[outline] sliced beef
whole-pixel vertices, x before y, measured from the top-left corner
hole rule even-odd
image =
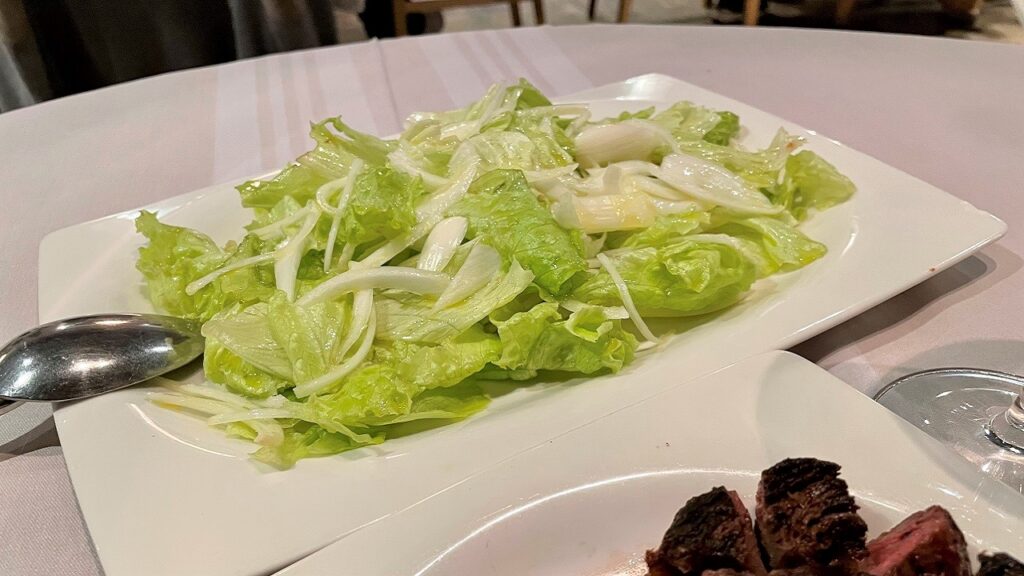
[[[647,552],[647,562],[651,576],[665,576],[670,575],[697,576],[708,571],[727,570],[738,572],[748,572],[756,576],[766,576],[766,570],[759,557],[750,517],[736,493],[721,487],[717,487],[706,493],[692,498],[678,511],[659,548]]]
[[[738,571],[727,568],[722,569],[712,570],[707,570],[702,573],[701,576],[751,576],[751,572],[742,571]]]
[[[769,576],[815,576],[816,572],[807,566],[800,566],[800,567],[785,569],[777,569],[769,571]]]
[[[1003,553],[997,553],[995,554],[979,554],[980,568],[976,576],[1024,576],[1024,564],[1007,554]]]
[[[813,575],[857,575],[859,562],[866,556],[865,542],[866,524],[857,513],[858,508],[844,481],[838,477],[840,467],[836,464],[811,458],[785,459],[762,473],[757,495],[756,514],[756,534],[767,564],[773,569],[785,570],[803,567]]]
[[[869,556],[863,564],[862,569],[873,576],[915,576],[920,575],[943,576],[971,576],[971,568],[964,537],[949,513],[940,506],[934,506],[913,514],[891,529],[868,543]]]

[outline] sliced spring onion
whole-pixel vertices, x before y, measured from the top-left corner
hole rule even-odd
[[[356,247],[354,243],[349,242],[344,245],[335,266],[340,271],[344,271],[348,269],[353,254]]]
[[[620,295],[623,305],[637,329],[646,340],[653,343],[658,343],[658,339],[650,330],[636,308],[629,292],[628,288],[611,259],[604,254],[599,254],[595,256],[608,273],[616,287]]]
[[[185,289],[186,294],[191,296],[215,280],[222,275],[249,266],[269,262],[274,259],[274,253],[267,253],[258,255],[243,259],[221,267],[188,284]]]
[[[675,142],[671,134],[661,127],[649,121],[633,119],[618,123],[597,125],[585,128],[575,137],[576,156],[582,167],[587,168],[601,166],[624,160],[647,160],[656,149],[663,146],[675,146]]]
[[[371,349],[376,330],[376,316],[371,313],[370,318],[364,333],[361,345],[352,356],[326,373],[312,380],[299,384],[292,389],[297,398],[304,398],[310,395],[324,390],[335,384],[350,373],[366,359]]]
[[[234,404],[208,398],[176,393],[169,393],[153,392],[148,395],[148,400],[161,405],[182,408],[204,414],[215,415],[238,412],[239,407]],[[273,420],[255,420],[244,423],[257,433],[254,442],[266,446],[275,446],[280,445],[284,437],[282,426]]]
[[[250,230],[249,233],[254,234],[265,240],[283,234],[286,227],[304,219],[312,208],[310,206],[306,206],[281,219],[262,227]]]
[[[461,216],[445,218],[433,228],[427,237],[417,263],[417,268],[432,271],[442,271],[450,261],[457,248],[462,242],[468,230],[468,220]]]
[[[444,309],[451,305],[462,301],[482,288],[498,275],[501,270],[502,262],[501,255],[493,248],[483,243],[478,243],[472,249],[466,259],[445,290],[440,296],[433,307],[433,311]]]
[[[275,279],[276,287],[284,292],[289,300],[294,300],[296,280],[299,265],[307,243],[307,239],[320,217],[320,212],[316,209],[311,209],[301,229],[283,246],[274,253],[275,260]]]
[[[747,214],[777,214],[785,208],[773,204],[764,194],[750,186],[739,176],[719,165],[685,154],[672,154],[665,157],[656,175],[660,180],[695,199]]]
[[[428,188],[435,189],[442,187],[448,184],[448,179],[438,176],[418,167],[408,153],[401,149],[396,149],[388,154],[388,159],[393,168],[414,177],[419,177]]]
[[[219,414],[212,416],[207,419],[208,424],[213,425],[220,425],[235,422],[245,422],[253,420],[263,420],[281,418],[293,418],[294,412],[285,408],[254,408],[250,410]]]
[[[453,205],[465,195],[476,174],[476,168],[475,163],[467,169],[447,187],[431,196],[417,208],[417,215],[418,223],[408,232],[390,240],[359,262],[365,267],[377,267],[382,266],[404,250],[429,233],[443,218],[443,214]]]
[[[640,194],[624,194],[620,195],[612,195],[572,197],[569,202],[559,202],[554,208],[554,215],[559,224],[565,227],[577,228],[589,234],[620,230],[628,230],[650,227],[655,221],[658,214],[647,196]]]
[[[327,273],[330,269],[330,263],[333,256],[333,252],[341,219],[346,209],[352,193],[356,179],[363,169],[365,163],[362,159],[356,158],[350,165],[348,174],[344,177],[341,188],[341,192],[336,207],[333,207],[333,215],[332,222],[328,237],[324,255],[323,271]],[[319,190],[317,193],[317,201],[320,202]]]
[[[374,312],[372,288],[356,292],[353,298],[352,314],[348,327],[348,331],[331,356],[340,361],[349,351],[369,324],[370,317]]]
[[[333,299],[344,294],[369,289],[395,289],[422,294],[441,294],[451,281],[448,275],[438,272],[402,267],[388,267],[368,268],[359,266],[325,281],[308,292],[298,300],[298,304],[303,306]]]
[[[606,318],[613,319],[626,319],[630,317],[625,308],[620,306],[600,306],[589,304],[576,300],[571,299],[560,302],[560,305],[571,312],[577,312],[587,307],[595,307],[601,309]]]

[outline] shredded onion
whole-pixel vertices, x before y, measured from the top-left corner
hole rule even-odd
[[[419,222],[408,232],[389,241],[359,262],[364,266],[371,267],[382,266],[431,231],[436,224],[441,221],[445,212],[465,195],[476,174],[476,165],[474,164],[468,168],[449,186],[431,196],[417,208],[417,218]]]
[[[635,306],[626,284],[622,278],[614,264],[609,257],[602,253],[596,256],[598,260],[608,273],[616,287],[620,295],[623,305],[637,329],[645,339],[653,343],[658,343],[658,339],[650,330],[640,315]]]
[[[339,345],[333,356],[339,360],[345,356],[369,324],[370,318],[374,311],[373,300],[373,289],[367,289],[356,292],[353,298],[352,312],[347,333]]]
[[[341,219],[346,209],[352,193],[356,179],[363,169],[365,163],[362,159],[356,158],[351,164],[349,168],[349,172],[345,177],[342,184],[342,190],[338,200],[337,206],[333,208],[333,216],[325,250],[323,268],[324,272],[330,271],[330,263],[332,259],[334,247]],[[320,190],[317,193],[317,199],[320,203]]]
[[[265,240],[284,233],[284,228],[305,218],[311,208],[307,206],[297,210],[293,213],[279,220],[265,226],[248,231],[249,233],[254,234]]]
[[[311,290],[298,300],[299,305],[307,305],[333,299],[346,293],[369,289],[397,289],[422,294],[440,294],[448,285],[451,279],[448,275],[438,272],[402,267],[389,267],[367,268],[361,266],[338,275],[322,283]]]
[[[352,356],[328,372],[314,379],[295,386],[293,390],[297,398],[304,398],[314,393],[322,391],[346,376],[362,363],[369,354],[374,338],[376,330],[376,314],[371,314],[361,345]]]
[[[320,218],[320,211],[312,208],[301,229],[282,247],[275,252],[275,277],[276,287],[285,292],[289,301],[294,299],[297,272],[306,243],[307,238]]]
[[[587,307],[591,307],[600,308],[605,317],[609,319],[626,319],[631,318],[624,307],[618,306],[600,306],[586,303],[576,300],[570,299],[560,302],[560,305],[571,312],[577,312]]]
[[[450,261],[458,246],[462,243],[468,229],[468,220],[463,217],[449,217],[438,223],[431,231],[427,237],[417,263],[417,268],[432,271],[442,271]]]
[[[249,266],[268,262],[274,259],[274,253],[267,253],[254,256],[240,260],[222,267],[188,284],[185,289],[186,294],[190,296],[194,294],[215,280],[223,274]]]
[[[500,273],[502,262],[501,256],[494,248],[482,243],[478,243],[471,250],[465,261],[448,286],[438,299],[433,307],[433,311],[441,310],[453,304],[460,302],[483,287]]]

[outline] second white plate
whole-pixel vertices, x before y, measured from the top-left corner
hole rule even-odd
[[[643,551],[656,547],[678,508],[689,498],[721,485],[737,491],[752,510],[760,471],[784,458],[809,456],[838,462],[873,536],[915,511],[937,503],[951,511],[975,552],[986,548],[1024,554],[1024,498],[983,474],[925,434],[808,361],[784,352],[761,355],[668,391],[554,439],[471,478],[427,502],[349,536],[284,571],[278,576],[318,576],[326,574],[449,576],[476,574],[520,576],[555,576],[644,575]]]

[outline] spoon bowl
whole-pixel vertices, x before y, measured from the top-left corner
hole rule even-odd
[[[13,401],[59,402],[89,397],[133,385],[183,366],[202,354],[204,346],[200,323],[184,319],[150,314],[112,314],[81,317],[44,324],[17,337],[0,350],[0,398]]]

